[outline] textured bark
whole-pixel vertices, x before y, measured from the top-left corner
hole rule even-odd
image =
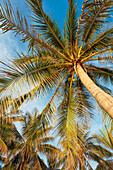
[[[111,118],[113,118],[113,97],[112,97],[97,86],[90,78],[79,63],[77,65],[77,74],[78,74],[81,81],[87,89],[92,95],[103,109],[108,113]]]

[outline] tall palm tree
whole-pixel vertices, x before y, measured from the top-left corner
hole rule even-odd
[[[92,115],[92,108],[93,108],[91,96],[92,95],[103,109],[113,118],[113,98],[108,94],[112,91],[100,83],[99,78],[102,77],[102,82],[111,81],[113,80],[113,70],[107,66],[112,64],[113,34],[113,29],[112,25],[106,28],[111,16],[113,5],[113,0],[84,0],[81,13],[79,17],[77,17],[77,9],[75,0],[68,0],[69,6],[69,11],[67,15],[67,19],[64,23],[64,28],[62,33],[55,21],[50,18],[50,16],[45,13],[43,9],[43,0],[26,0],[27,3],[32,13],[32,26],[30,27],[25,16],[22,16],[18,9],[15,12],[9,0],[7,0],[4,6],[1,5],[0,12],[0,21],[1,23],[0,28],[2,28],[3,32],[12,31],[17,35],[18,34],[22,36],[22,41],[24,42],[29,41],[28,50],[32,50],[27,55],[23,54],[18,54],[18,58],[13,60],[11,64],[0,61],[5,67],[1,69],[0,80],[0,92],[2,100],[1,109],[2,114],[10,108],[16,111],[23,102],[38,95],[43,95],[48,92],[52,91],[50,99],[45,107],[29,128],[28,132],[29,140],[31,141],[32,137],[36,135],[37,137],[37,131],[39,122],[44,132],[52,123],[54,123],[50,121],[58,119],[57,129],[61,139],[65,139],[62,143],[66,150],[68,147],[68,153],[65,157],[70,159],[65,159],[66,164],[64,166],[68,165],[69,161],[73,159],[71,167],[80,166],[80,168],[84,168],[84,164],[88,162],[82,152],[86,153],[86,147],[81,148],[82,142],[77,149],[74,147],[74,153],[78,157],[72,155],[73,142],[69,140],[72,138],[76,141],[78,133],[73,132],[73,128],[81,118],[81,127],[89,126],[87,121]],[[26,151],[26,145],[23,144],[20,148],[20,152],[22,148]],[[104,61],[104,65],[97,64],[101,62]],[[36,143],[31,142],[33,147]],[[28,144],[29,148],[31,146],[29,142]],[[6,97],[7,93],[10,97]],[[78,141],[74,144],[78,145]],[[77,131],[76,126],[74,130]]]
[[[8,0],[3,7],[1,4],[0,15],[0,19],[1,23],[0,27],[4,33],[11,30],[15,33],[21,35],[23,42],[29,41],[29,49],[33,49],[33,53],[26,55],[19,56],[19,58],[12,61],[12,65],[1,62],[6,67],[2,71],[3,76],[1,76],[0,81],[0,92],[2,97],[7,92],[11,94],[11,99],[9,98],[2,103],[2,106],[6,108],[12,105],[14,106],[22,103],[27,99],[35,94],[42,94],[49,90],[56,89],[47,105],[44,110],[45,116],[49,111],[49,118],[55,107],[54,98],[62,90],[59,89],[66,85],[69,87],[69,91],[67,92],[69,97],[68,101],[70,104],[71,98],[71,94],[73,90],[77,97],[78,96],[83,95],[83,91],[79,89],[79,79],[89,92],[96,100],[103,109],[113,118],[113,98],[108,94],[109,90],[105,87],[99,84],[99,77],[102,76],[102,81],[107,80],[112,80],[113,73],[112,69],[107,66],[108,63],[112,64],[113,31],[113,27],[110,25],[108,29],[104,29],[110,19],[113,6],[113,0],[84,0],[81,13],[79,19],[77,16],[75,0],[68,0],[69,6],[69,11],[67,15],[67,19],[64,23],[64,30],[62,34],[56,22],[51,19],[50,16],[45,13],[43,9],[43,0],[26,0],[32,13],[32,21],[33,19],[32,27],[29,26],[25,17],[23,18],[18,9],[17,9],[16,13],[12,6],[9,0]],[[90,107],[86,108],[86,103],[84,100],[82,103],[77,101],[76,107],[83,112],[88,112]],[[100,66],[97,62],[101,61],[105,61],[105,67]],[[23,91],[24,91],[23,86],[29,91],[26,96]],[[16,104],[12,101],[18,96],[18,101]],[[74,91],[73,86],[76,86],[76,90]]]

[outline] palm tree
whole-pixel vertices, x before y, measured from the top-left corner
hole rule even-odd
[[[49,156],[47,160],[50,167],[55,169],[59,168],[62,170],[66,169],[67,170],[77,170],[75,169],[83,170],[88,169],[93,170],[92,164],[89,162],[92,160],[96,162],[100,165],[103,165],[105,168],[110,167],[111,167],[110,162],[105,160],[106,157],[106,159],[111,157],[112,159],[113,154],[111,150],[108,148],[103,147],[101,140],[99,144],[95,143],[94,138],[95,137],[90,136],[89,133],[88,128],[85,128],[85,127],[75,123],[73,126],[73,129],[70,129],[70,133],[69,130],[62,134],[62,136],[61,136],[58,144],[59,144],[61,148],[61,153],[56,156],[54,153],[54,157],[51,153]]]
[[[18,10],[15,12],[9,0],[6,2],[4,8],[1,4],[0,15],[1,27],[4,33],[10,30],[17,34],[22,35],[22,41],[24,42],[29,41],[29,49],[33,49],[33,53],[26,55],[19,56],[19,58],[12,61],[12,65],[6,64],[1,61],[1,63],[5,65],[6,70],[2,70],[3,75],[0,79],[0,85],[1,87],[0,92],[2,96],[8,91],[11,95],[11,99],[9,98],[2,103],[2,106],[6,108],[11,105],[15,106],[15,102],[12,101],[18,96],[19,105],[20,104],[27,99],[35,94],[42,94],[54,88],[57,88],[44,110],[45,112],[49,109],[52,112],[55,105],[53,101],[55,97],[60,92],[60,88],[65,85],[68,79],[67,87],[69,85],[68,97],[69,95],[69,103],[71,99],[71,94],[75,85],[79,90],[79,79],[89,92],[96,100],[103,109],[113,118],[113,99],[108,93],[108,89],[99,84],[98,80],[101,75],[103,77],[103,81],[107,79],[112,80],[113,71],[108,67],[102,67],[97,64],[98,61],[105,61],[107,63],[112,63],[113,31],[112,25],[109,29],[104,29],[109,20],[113,5],[113,0],[88,0],[90,1],[84,0],[82,8],[82,12],[79,18],[77,18],[76,13],[76,7],[75,0],[69,0],[69,12],[67,16],[67,20],[64,24],[64,34],[62,34],[55,21],[52,20],[49,15],[46,14],[43,9],[43,0],[26,0],[33,15],[32,17],[33,21],[32,28],[29,28],[26,18],[21,15]],[[80,106],[79,104],[79,108],[84,112],[86,112],[86,105]],[[30,90],[29,91],[26,96],[23,91],[23,86]],[[82,95],[83,91],[77,90],[76,95]],[[106,92],[102,91],[103,88]],[[5,75],[6,78],[2,77]]]
[[[13,149],[11,151],[8,156],[7,160],[4,164],[3,170],[4,169],[30,169],[32,168],[42,170],[46,170],[47,168],[47,167],[44,161],[40,156],[39,153],[42,153],[46,155],[48,152],[52,154],[54,152],[58,153],[60,150],[53,146],[47,143],[53,140],[53,137],[50,137],[46,135],[51,131],[52,127],[46,128],[48,129],[43,129],[41,122],[40,124],[40,115],[37,116],[37,111],[35,111],[34,116],[31,116],[30,113],[26,113],[23,117],[24,118],[22,124],[22,142],[18,143],[18,145]],[[30,129],[32,124],[36,119],[39,120],[39,122],[37,126],[37,130],[35,131],[31,134],[31,131],[28,130]]]
[[[112,81],[113,72],[112,68],[109,68],[107,64],[112,64],[113,32],[113,28],[112,26],[107,29],[105,29],[111,15],[113,4],[113,0],[84,0],[81,13],[79,19],[77,16],[75,0],[69,0],[69,11],[67,15],[67,19],[64,23],[64,29],[62,34],[55,21],[54,21],[43,10],[43,0],[26,0],[32,13],[33,24],[30,28],[26,18],[21,15],[17,8],[16,13],[9,0],[8,0],[3,7],[1,4],[0,15],[1,27],[4,33],[10,30],[17,34],[22,35],[22,42],[29,42],[28,46],[30,51],[27,55],[23,54],[18,54],[18,58],[13,60],[11,65],[0,61],[4,66],[2,70],[0,81],[0,92],[2,100],[1,108],[2,112],[8,111],[9,106],[16,111],[23,102],[38,95],[43,95],[48,92],[52,91],[51,95],[52,95],[46,106],[32,124],[28,132],[30,142],[35,133],[37,136],[37,129],[40,122],[43,131],[49,127],[52,123],[51,121],[53,117],[58,119],[57,130],[60,137],[66,139],[61,143],[68,149],[68,153],[66,157],[70,158],[63,166],[67,165],[70,159],[74,159],[72,167],[79,166],[82,168],[87,161],[85,156],[81,153],[82,157],[79,156],[81,152],[85,152],[85,148],[80,148],[82,144],[76,149],[74,147],[75,155],[80,159],[76,160],[76,157],[71,154],[72,146],[70,147],[70,139],[73,135],[73,138],[78,140],[77,135],[78,133],[73,132],[74,125],[82,118],[80,122],[83,128],[87,125],[87,121],[92,115],[92,108],[93,108],[91,96],[92,95],[103,109],[113,118],[113,99],[109,94],[111,91],[106,87],[99,83],[99,78],[102,77],[102,82]],[[26,145],[23,144],[20,148],[26,151]],[[97,63],[102,61],[105,61],[103,66]],[[35,147],[36,142],[31,144]],[[7,92],[10,97],[6,97]],[[78,145],[78,141],[74,144]],[[25,88],[27,92],[25,94]],[[72,131],[74,135],[70,132]],[[29,142],[29,147],[31,146]]]
[[[113,155],[113,121],[109,121],[111,122],[107,123],[107,125],[105,125],[105,126],[101,131],[100,129],[100,134],[94,134],[92,139],[94,140],[95,139],[97,144],[98,142],[101,147],[105,148],[111,152],[112,154],[110,155],[107,153],[103,152],[103,155],[98,152],[99,155],[104,158],[105,161],[103,162],[102,160],[97,167],[97,169],[101,168],[102,169],[106,169],[104,168],[109,169],[113,169],[113,158],[112,160]]]
[[[8,153],[18,145],[21,140],[22,142],[22,137],[16,128],[16,125],[15,127],[14,122],[18,121],[22,121],[22,117],[18,116],[20,117],[17,116],[13,117],[14,116],[8,117],[7,115],[3,114],[4,115],[0,115],[0,160],[3,164],[4,163],[7,161]]]

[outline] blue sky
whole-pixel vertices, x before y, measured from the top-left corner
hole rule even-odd
[[[0,59],[4,60],[5,61],[9,59],[12,56],[16,55],[16,54],[14,50],[16,50],[19,54],[22,50],[23,53],[26,53],[27,48],[25,44],[23,45],[20,41],[19,36],[15,37],[14,36],[11,32],[9,32],[3,35],[1,33],[1,29],[0,32]],[[52,19],[56,19],[56,21],[58,24],[61,30],[63,29],[64,20],[66,17],[66,12],[68,9],[68,0],[43,0],[44,2],[44,10],[48,13],[54,18]],[[28,102],[28,104],[23,106],[21,109],[25,112],[29,110],[30,111],[32,111],[34,107],[37,107],[40,111],[45,105],[46,101],[47,103],[48,95],[46,98],[37,100],[31,103],[32,102]],[[28,9],[26,10],[25,0],[12,0],[12,3],[14,7],[19,7],[21,12],[29,16]],[[99,118],[97,114],[96,120],[95,118],[94,123],[92,127],[92,131],[96,133],[98,131],[98,127],[101,127],[100,120],[100,116]],[[82,0],[78,0],[78,6],[77,4],[78,9],[80,8],[82,4],[83,1]],[[0,0],[0,4],[1,2],[3,5],[4,0]],[[96,110],[95,109],[94,114],[98,111]],[[78,10],[78,14],[80,11]],[[94,167],[96,166],[95,164]],[[45,102],[43,102],[44,100]]]

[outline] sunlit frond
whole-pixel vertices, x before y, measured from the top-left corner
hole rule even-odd
[[[1,10],[0,8],[0,20],[1,22],[0,29],[1,27],[4,33],[11,30],[12,31],[17,35],[18,34],[22,36],[22,41],[24,42],[28,41],[32,42],[32,41],[39,46],[44,47],[48,49],[52,52],[56,54],[60,55],[68,60],[71,60],[68,58],[57,49],[57,50],[54,48],[48,45],[49,44],[40,37],[42,36],[37,35],[37,34],[33,29],[29,28],[27,21],[25,17],[23,18],[21,14],[20,14],[18,9],[17,8],[16,13],[14,10],[9,0],[7,1],[9,2],[5,2],[5,4],[3,7],[0,3]]]
[[[112,68],[110,69],[105,67],[101,67],[97,66],[99,67],[91,65],[87,67],[89,68],[88,69],[93,71],[95,73],[96,79],[102,78],[102,82],[103,81],[106,83],[110,82],[113,83],[113,69]]]
[[[83,5],[84,7],[83,15],[82,20],[83,28],[82,32],[83,30],[83,36],[82,38],[83,42],[86,42],[90,40],[95,32],[98,31],[100,31],[100,27],[101,29],[103,24],[104,25],[107,21],[108,23],[108,18],[112,17],[111,16],[110,12],[111,12],[113,7],[113,3],[112,1],[104,0],[98,0],[94,1],[92,0],[88,0],[90,1],[85,1]]]
[[[60,167],[62,164],[62,169],[72,169],[72,170],[76,169],[80,167],[83,168],[87,167],[91,168],[90,164],[88,162],[87,157],[88,149],[87,151],[87,147],[86,143],[87,145],[86,138],[87,138],[84,129],[85,131],[85,128],[81,127],[77,124],[76,123],[73,127],[73,128],[70,132],[70,137],[66,135],[65,134],[65,138],[61,139],[59,144],[60,144],[62,148],[62,152],[59,156],[60,158],[56,165],[58,167]]]
[[[3,153],[7,155],[8,151],[7,145],[5,143],[2,139],[0,135],[0,151],[3,155]]]
[[[21,168],[28,168],[26,167],[33,168],[37,168],[41,170],[44,168],[45,169],[47,168],[44,162],[39,155],[39,153],[41,153],[45,154],[49,152],[52,153],[56,152],[56,153],[60,151],[60,150],[53,146],[49,144],[48,143],[48,142],[53,141],[53,137],[48,136],[48,134],[52,128],[50,127],[46,129],[43,132],[43,128],[41,124],[37,124],[37,130],[32,136],[29,132],[28,129],[32,124],[32,123],[36,121],[36,117],[38,120],[39,118],[37,110],[35,110],[34,117],[32,116],[28,113],[25,114],[22,126],[23,128],[23,142],[18,144],[9,154],[6,162],[4,168]]]
[[[42,111],[38,116],[34,122],[28,129],[28,130],[31,134],[31,135],[35,133],[36,132],[38,127],[37,125],[42,125],[43,129],[43,130],[49,126],[52,122],[51,123],[52,118],[54,120],[56,116],[56,109],[57,103],[55,103],[57,97],[59,100],[58,102],[60,102],[61,98],[60,99],[59,94],[61,94],[59,88],[60,90],[60,85],[61,87],[62,83],[71,71],[70,69],[64,76],[61,80],[52,96],[45,107]]]
[[[4,80],[2,77],[1,82],[1,88],[0,90],[1,94],[8,93],[9,93],[9,98],[5,99],[4,100],[2,103],[3,107],[4,105],[8,106],[13,105],[13,107],[19,107],[27,98],[31,98],[32,97],[36,94],[42,94],[43,96],[44,91],[49,92],[53,87],[57,85],[57,83],[61,76],[59,69],[61,69],[61,65],[56,65],[56,72],[54,68],[54,67],[47,65],[51,62],[45,62],[41,58],[37,61],[36,59],[33,63],[30,59],[29,61],[29,65],[28,63],[24,63],[20,64],[20,62],[15,62],[14,60],[12,68],[13,69],[7,68],[7,71],[2,70],[2,74],[6,76],[5,77]],[[28,92],[26,93],[23,91],[27,89]]]
[[[83,51],[81,55],[82,56],[84,54],[88,54],[88,56],[91,52],[95,53],[93,52],[99,52],[99,50],[107,49],[108,47],[112,52],[112,48],[111,48],[113,45],[113,27],[110,28],[105,31],[100,32],[100,34],[90,43],[85,45],[83,49]]]
[[[76,36],[77,24],[76,9],[76,7],[75,0],[69,0],[69,13],[67,15],[67,23],[66,21],[67,31],[66,29],[67,33],[67,37],[70,47],[71,45],[71,51],[72,49],[71,54],[72,56],[72,52],[76,49],[74,49],[75,45]],[[74,50],[72,50],[73,48]]]
[[[32,18],[35,23],[36,24],[32,24],[33,28],[35,28],[41,33],[50,45],[54,45],[55,47],[65,51],[64,44],[62,38],[60,28],[59,30],[58,26],[54,20],[53,22],[49,15],[46,14],[43,10],[43,1],[37,0],[38,1],[32,0],[27,0],[28,4],[29,2],[29,7],[31,10],[33,14],[33,17]]]
[[[112,130],[113,132],[112,125],[108,126],[108,128],[105,124],[105,128],[101,130],[100,131],[100,135],[94,134],[93,138],[94,137],[98,142],[98,143],[102,143],[100,144],[102,145],[106,148],[110,149],[111,153],[113,149],[113,137]]]

